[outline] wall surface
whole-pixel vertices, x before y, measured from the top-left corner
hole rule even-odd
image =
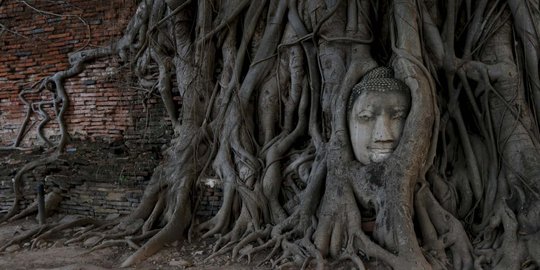
[[[150,180],[154,169],[161,159],[160,149],[154,145],[147,144],[135,145],[127,145],[123,142],[115,142],[111,144],[95,142],[91,143],[80,141],[69,144],[68,150],[60,156],[59,161],[48,165],[39,167],[23,178],[22,197],[21,205],[23,210],[36,201],[36,186],[40,183],[44,184],[46,193],[55,192],[62,196],[62,200],[57,209],[61,213],[84,215],[90,217],[104,218],[111,214],[128,214],[140,203],[144,189]],[[44,153],[39,149],[24,151],[0,151],[0,216],[8,211],[14,200],[11,180],[19,168],[27,162],[36,159]],[[207,179],[200,182],[194,201],[198,201],[197,215],[201,219],[205,219],[216,214],[221,204],[222,196],[221,184],[215,179]]]
[[[109,45],[120,37],[136,7],[136,1],[114,0],[110,1],[96,0],[44,1],[23,1],[7,0],[0,7],[0,146],[10,146],[17,136],[26,114],[25,107],[18,95],[21,90],[30,88],[44,78],[69,67],[68,54],[82,50]],[[110,141],[125,139],[144,139],[157,140],[171,132],[169,123],[164,120],[165,114],[158,97],[137,87],[130,76],[129,65],[119,62],[118,58],[99,60],[90,64],[83,73],[67,81],[65,86],[71,102],[65,118],[71,138]],[[32,112],[28,130],[28,135],[22,145],[43,144],[36,136],[36,128],[42,117]],[[47,137],[53,140],[59,136],[56,121],[51,121],[44,130]],[[50,100],[53,95],[49,92],[25,95],[30,101],[41,101]],[[49,105],[45,110],[54,119],[55,113]]]
[[[159,159],[160,148],[171,138],[171,127],[158,95],[136,86],[131,75],[129,65],[113,58],[100,60],[90,63],[84,72],[66,82],[66,90],[71,102],[65,118],[72,141],[61,162],[39,168],[24,178],[22,207],[32,204],[36,195],[35,187],[38,182],[43,181],[48,191],[58,190],[63,198],[59,208],[61,212],[101,217],[111,214],[126,214],[137,205]],[[26,115],[26,107],[17,95],[24,89],[29,89],[45,77],[69,68],[68,55],[83,49],[107,46],[119,38],[136,8],[136,1],[114,0],[25,1],[7,0],[0,5],[0,147],[10,146],[16,138]],[[7,211],[13,202],[12,178],[20,167],[43,153],[33,152],[0,151],[0,212]],[[199,216],[215,214],[221,203],[221,188],[203,186]],[[36,136],[36,127],[42,118],[33,111],[22,146],[27,147],[45,144]],[[30,101],[36,102],[49,100],[54,97],[49,91],[24,96]],[[45,128],[45,135],[53,141],[58,138],[59,133],[56,122],[52,121]],[[44,110],[54,119],[54,111],[50,106]]]

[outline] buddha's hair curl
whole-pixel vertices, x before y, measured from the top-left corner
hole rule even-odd
[[[409,88],[406,84],[399,80],[394,78],[394,73],[392,69],[387,67],[378,67],[373,69],[366,74],[359,83],[354,86],[351,93],[349,98],[347,110],[350,111],[357,98],[365,91],[384,92],[389,92],[394,91],[403,93],[410,97],[410,92]]]

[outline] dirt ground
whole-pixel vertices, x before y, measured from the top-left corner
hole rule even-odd
[[[63,233],[33,249],[30,242],[26,242],[20,245],[14,245],[7,248],[5,252],[0,252],[0,269],[60,269],[64,270],[79,269],[93,270],[106,269],[119,269],[120,264],[135,251],[126,246],[111,247],[91,252],[80,243],[65,245],[64,242],[78,229],[73,229]],[[239,262],[230,262],[230,253],[205,261],[208,257],[212,250],[212,239],[209,239],[174,247],[170,246],[145,261],[129,269],[204,269],[209,270],[216,269],[270,269],[269,263],[258,267],[255,263],[248,264],[246,258]],[[24,219],[0,225],[0,246],[6,244],[13,238],[38,225],[34,217]],[[57,214],[47,220],[53,222],[65,217]],[[253,261],[262,259],[265,254],[261,254]]]

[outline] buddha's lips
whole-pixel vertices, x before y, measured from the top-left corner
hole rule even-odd
[[[391,153],[395,150],[392,148],[369,148],[369,151],[377,153],[385,154],[383,153]]]
[[[369,152],[369,157],[372,162],[381,162],[386,159],[390,157],[393,152],[393,149],[391,148],[372,148],[368,150]]]

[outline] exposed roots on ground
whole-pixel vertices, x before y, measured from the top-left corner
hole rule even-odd
[[[44,201],[45,207],[44,205],[45,215],[47,217],[48,213],[52,213],[60,203],[62,199],[62,197],[58,192],[54,191],[48,193],[45,197]],[[12,221],[20,219],[25,217],[31,214],[38,212],[38,206],[39,202],[36,198],[36,201],[20,212],[9,219],[9,221]]]
[[[87,218],[79,218],[69,222],[65,222],[61,223],[40,225],[34,228],[24,232],[20,232],[20,235],[15,237],[7,243],[0,247],[0,251],[4,251],[8,247],[12,245],[18,244],[28,240],[31,240],[32,243],[31,248],[35,248],[42,241],[44,241],[55,234],[61,232],[65,230],[82,226],[91,225],[96,225],[102,222],[93,219]]]

